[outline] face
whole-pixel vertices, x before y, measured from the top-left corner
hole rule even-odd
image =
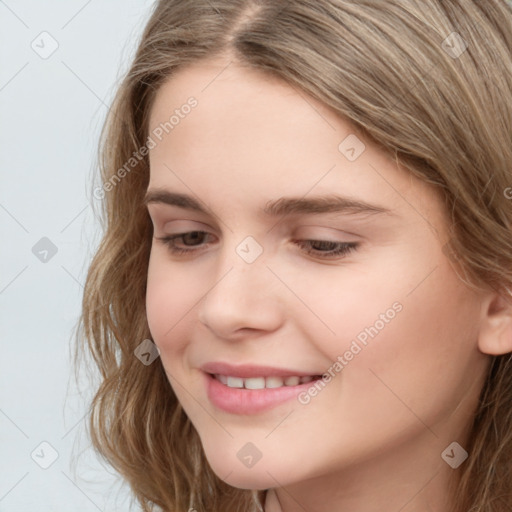
[[[452,440],[460,443],[488,360],[477,348],[479,298],[461,283],[442,247],[448,241],[446,213],[437,194],[354,130],[352,125],[312,98],[286,84],[237,65],[211,59],[180,71],[159,90],[151,112],[150,129],[154,143],[150,153],[150,179],[147,204],[154,228],[147,287],[147,314],[149,326],[171,385],[201,439],[208,461],[218,476],[235,487],[258,489],[297,484],[363,466],[366,461],[403,454],[440,461],[440,454]]]

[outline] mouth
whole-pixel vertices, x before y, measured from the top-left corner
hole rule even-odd
[[[215,365],[216,370],[220,373],[213,373],[206,371],[204,366],[201,373],[204,377],[207,397],[211,404],[221,411],[236,415],[254,415],[268,411],[294,399],[300,394],[305,392],[323,376],[319,374],[301,375],[300,372],[289,370],[279,370],[274,368],[252,367],[230,367],[232,371],[227,371],[225,366],[219,371],[220,365]]]

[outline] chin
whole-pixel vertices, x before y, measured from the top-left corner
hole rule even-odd
[[[228,455],[227,450],[220,450],[216,447],[211,450],[204,449],[206,457],[211,468],[218,478],[235,488],[251,490],[264,490],[276,486],[276,480],[281,484],[285,484],[289,483],[290,471],[283,471],[279,464],[273,464],[273,461],[265,461],[261,459],[251,466],[247,467],[236,455],[232,456]]]
[[[226,478],[222,479],[229,485],[236,488],[248,490],[265,490],[276,486],[276,480],[272,478],[269,474],[265,472],[252,473],[251,470],[238,470],[233,472]],[[277,478],[280,483],[282,481]],[[220,479],[221,476],[217,474]]]

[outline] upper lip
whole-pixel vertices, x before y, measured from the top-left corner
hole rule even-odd
[[[207,373],[243,378],[260,377],[267,377],[274,376],[278,377],[299,376],[313,376],[320,375],[320,373],[306,372],[298,370],[293,370],[275,367],[253,365],[251,364],[234,365],[223,362],[209,362],[201,366],[201,370]]]

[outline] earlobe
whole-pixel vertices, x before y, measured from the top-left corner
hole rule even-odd
[[[501,293],[495,293],[482,303],[482,321],[479,333],[478,345],[481,352],[491,355],[500,355],[512,352],[512,294],[507,288]]]

